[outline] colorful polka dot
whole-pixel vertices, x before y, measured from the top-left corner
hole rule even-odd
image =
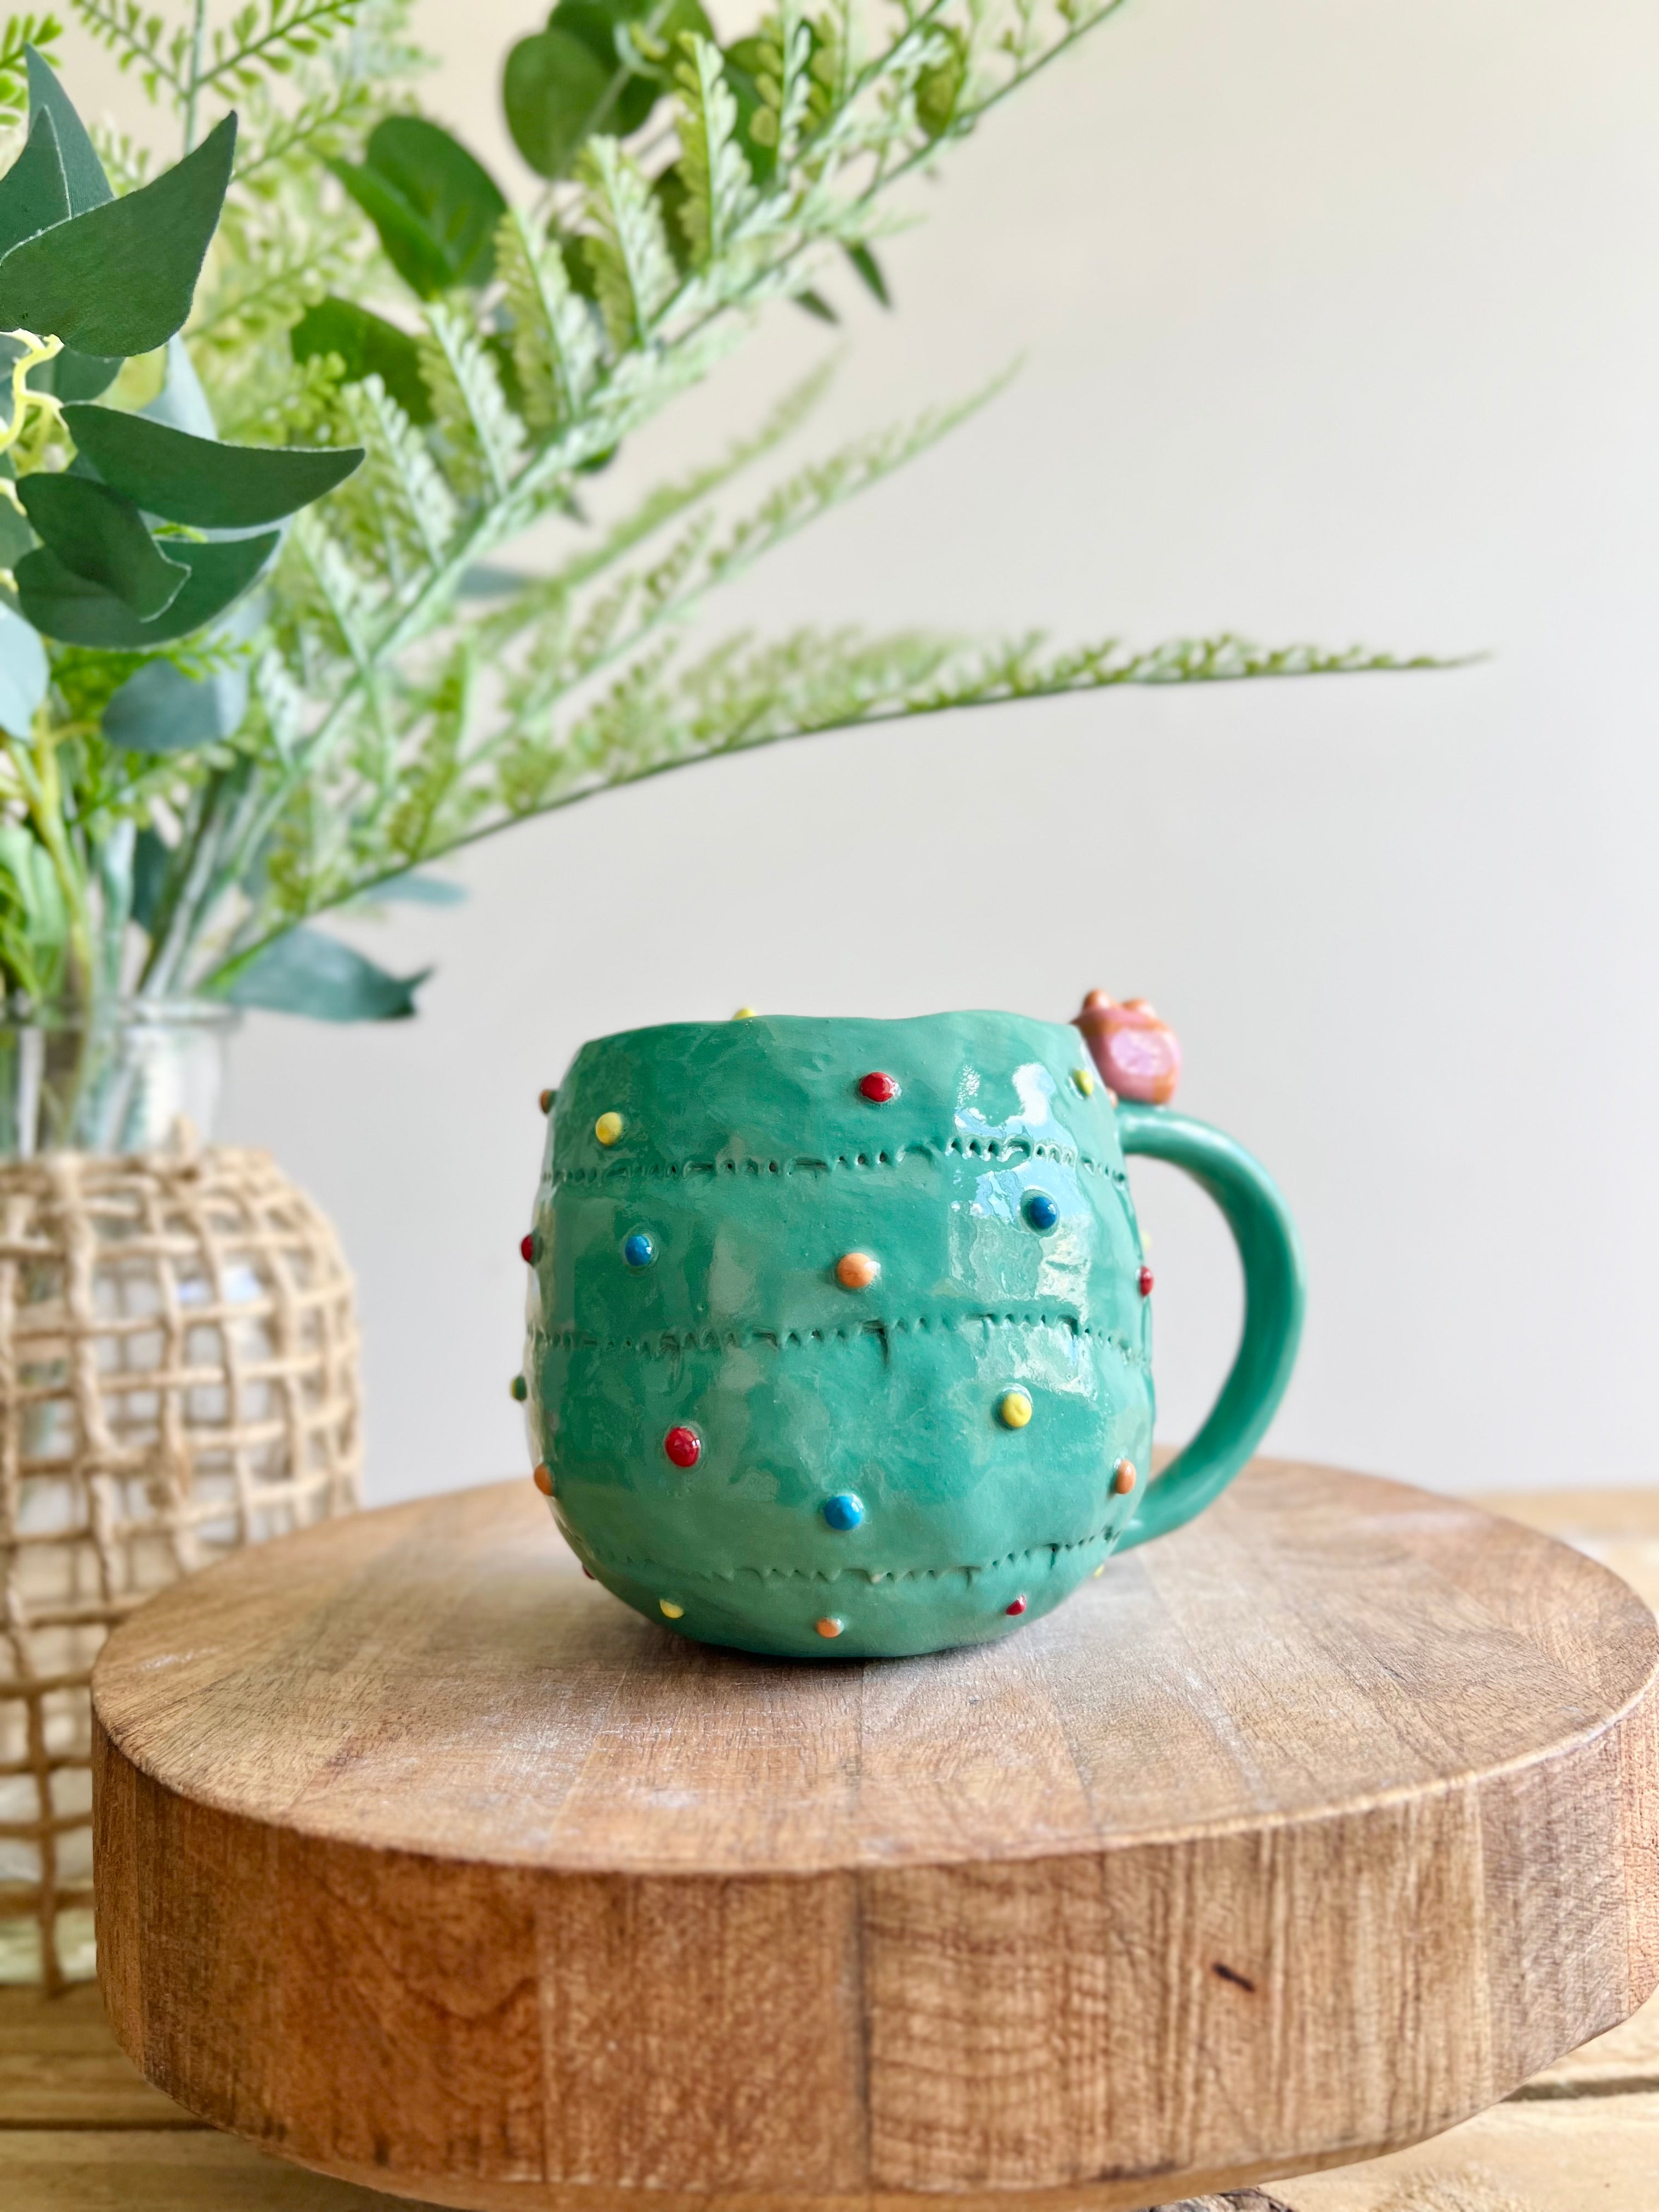
[[[858,1088],[862,1097],[872,1103],[881,1104],[890,1103],[899,1097],[901,1086],[894,1077],[883,1072],[873,1071],[866,1074],[860,1081]]]
[[[556,1099],[556,1091],[553,1088],[544,1088],[538,1095],[538,1106],[544,1116],[551,1112]]]
[[[835,1271],[837,1280],[842,1287],[850,1291],[868,1289],[880,1276],[880,1264],[872,1255],[860,1251],[848,1251],[837,1259]]]
[[[678,1620],[683,1618],[684,1611],[684,1606],[667,1599],[660,1599],[659,1602],[661,1613],[669,1620]]]
[[[853,1493],[840,1493],[828,1499],[822,1507],[822,1516],[830,1528],[839,1532],[849,1531],[858,1527],[865,1518],[865,1510],[860,1499]]]
[[[1060,1207],[1054,1199],[1046,1192],[1033,1190],[1026,1194],[1023,1205],[1024,1218],[1032,1228],[1042,1233],[1054,1228],[1060,1218]]]
[[[757,1010],[750,1006],[744,1006],[736,1010],[732,1018],[739,1021],[757,1018]]]
[[[1133,1490],[1138,1480],[1138,1472],[1133,1462],[1123,1457],[1117,1462],[1114,1471],[1113,1491],[1119,1495],[1126,1495]]]
[[[554,1494],[554,1479],[550,1467],[544,1463],[538,1465],[533,1471],[532,1479],[538,1490],[545,1497],[551,1498]]]
[[[1096,1078],[1092,1069],[1086,1067],[1079,1067],[1073,1071],[1072,1080],[1077,1090],[1085,1097],[1091,1096],[1096,1087]]]
[[[1140,1295],[1144,1297],[1150,1296],[1154,1287],[1154,1279],[1152,1270],[1147,1266],[1143,1265],[1138,1272],[1138,1288]]]
[[[584,1563],[581,1567],[585,1577],[590,1580],[597,1581],[597,1577],[592,1569]]]
[[[526,1235],[520,1241],[520,1250],[522,1260],[527,1265],[534,1265],[538,1258],[539,1248],[537,1235],[533,1231]]]
[[[815,1624],[817,1633],[827,1639],[832,1639],[839,1637],[844,1632],[845,1623],[840,1617],[826,1616],[818,1620]]]
[[[624,1261],[629,1268],[638,1270],[652,1266],[657,1255],[657,1249],[652,1237],[647,1232],[636,1231],[629,1235],[623,1242],[622,1250]]]
[[[678,1425],[666,1431],[662,1448],[672,1463],[682,1468],[689,1468],[696,1465],[701,1457],[702,1448],[701,1438],[694,1429],[684,1425]]]
[[[1022,1594],[1005,1607],[1006,1613],[1012,1617],[1018,1617],[1024,1614],[1027,1609],[1028,1599]]]
[[[598,1117],[594,1126],[594,1136],[601,1146],[608,1147],[616,1144],[623,1133],[624,1123],[621,1115],[614,1111],[607,1111]]]
[[[1023,1389],[1016,1388],[1005,1393],[998,1402],[997,1413],[1004,1425],[1014,1429],[1024,1428],[1032,1419],[1033,1405],[1030,1395]]]
[[[528,1395],[528,1386],[526,1379],[522,1374],[513,1376],[509,1388],[511,1395],[515,1401],[524,1404]]]

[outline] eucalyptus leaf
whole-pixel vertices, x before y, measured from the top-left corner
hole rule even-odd
[[[33,475],[21,480],[17,489],[31,523],[58,561],[81,578],[109,592],[142,619],[155,617],[172,604],[189,579],[189,569],[166,556],[147,529],[137,507],[116,491],[86,477],[61,473]]]
[[[355,302],[329,295],[309,309],[290,332],[290,347],[296,362],[331,353],[342,362],[348,383],[378,374],[384,389],[416,425],[425,425],[434,420],[431,398],[420,371],[418,346],[413,337],[392,323]]]
[[[102,718],[103,734],[112,744],[130,750],[156,756],[193,749],[234,736],[246,714],[250,688],[248,669],[241,662],[201,678],[191,678],[167,660],[159,659],[145,665],[117,690],[106,705]]]
[[[538,174],[552,179],[566,173],[586,137],[604,114],[605,104],[620,72],[614,57],[608,64],[568,30],[553,27],[517,42],[509,52],[503,76],[502,99],[507,126],[519,153]]]
[[[122,359],[88,354],[67,347],[50,361],[38,365],[28,374],[29,388],[52,392],[62,401],[83,401],[99,397],[114,380],[124,364]]]
[[[80,352],[126,357],[155,350],[183,325],[190,312],[196,281],[219,216],[233,160],[236,121],[228,115],[193,152],[149,185],[83,212],[15,246],[0,259],[0,327],[56,335]]]
[[[71,211],[68,187],[56,131],[50,112],[43,110],[34,117],[22,152],[0,180],[0,256],[29,236],[67,220]]]
[[[35,539],[27,520],[9,496],[0,496],[0,568],[14,569],[18,560],[32,548]]]
[[[17,738],[28,736],[35,713],[44,699],[50,677],[46,655],[36,629],[8,605],[0,602],[0,727]]]
[[[70,213],[78,215],[111,201],[115,196],[84,125],[52,66],[32,46],[25,49],[31,115],[45,112],[52,119],[68,188]]]
[[[206,543],[168,540],[170,556],[189,568],[191,576],[165,613],[149,622],[140,620],[117,598],[76,574],[44,546],[29,554],[15,570],[23,614],[45,635],[70,643],[122,650],[145,650],[188,635],[218,616],[252,584],[280,542],[276,532],[255,537]]]
[[[203,529],[243,529],[275,521],[317,500],[354,471],[363,458],[362,448],[264,448],[234,446],[188,434],[144,416],[94,406],[71,405],[64,410],[65,422],[78,448],[105,483],[152,514]]]
[[[428,969],[405,978],[397,978],[342,942],[315,929],[297,926],[235,968],[223,995],[231,1003],[343,1023],[409,1018],[416,1012],[414,993],[431,971]]]
[[[134,921],[148,933],[151,932],[160,908],[167,873],[173,857],[173,850],[153,827],[145,827],[138,831],[133,854],[131,911]]]
[[[372,887],[365,896],[370,902],[403,902],[447,908],[465,902],[468,895],[464,886],[431,875],[413,872],[389,879]]]
[[[428,299],[456,286],[483,287],[495,273],[495,229],[506,211],[506,201],[487,171],[449,134],[425,118],[400,115],[385,118],[370,136],[361,166],[336,161],[329,167],[374,224],[389,258],[418,295]]]

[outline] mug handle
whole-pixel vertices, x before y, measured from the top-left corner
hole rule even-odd
[[[1192,1177],[1219,1207],[1234,1237],[1244,1274],[1245,1309],[1241,1343],[1220,1394],[1198,1434],[1150,1484],[1117,1548],[1124,1549],[1170,1532],[1208,1506],[1242,1468],[1271,1420],[1290,1379],[1300,1338],[1305,1299],[1300,1241],[1281,1194],[1261,1165],[1220,1130],[1164,1109],[1122,1101],[1116,1110],[1122,1152],[1165,1160]]]

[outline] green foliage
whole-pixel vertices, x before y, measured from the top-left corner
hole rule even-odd
[[[105,140],[119,198],[55,82],[36,91],[33,132],[1,186],[0,359],[10,362],[13,408],[0,447],[17,473],[16,500],[0,490],[0,552],[22,614],[0,602],[0,818],[27,850],[0,842],[0,963],[10,990],[201,992],[336,1020],[406,1016],[420,977],[394,977],[308,924],[526,817],[675,766],[793,737],[1073,691],[1394,668],[1386,655],[1258,650],[1229,636],[1135,652],[1115,641],[1075,649],[816,629],[710,643],[699,629],[711,593],[949,432],[963,406],[806,462],[733,511],[735,483],[799,428],[823,381],[816,378],[746,441],[620,510],[603,473],[624,442],[720,362],[775,301],[830,317],[848,276],[890,304],[876,252],[895,191],[1109,15],[1121,0],[906,0],[879,34],[837,0],[813,12],[790,0],[723,50],[697,0],[566,0],[508,55],[502,96],[514,142],[547,189],[518,209],[471,153],[410,106],[403,0],[276,0],[216,25],[200,0],[169,21],[112,0],[76,0],[76,12],[176,114],[187,158],[153,177],[138,150]],[[160,395],[134,412],[136,364],[94,407],[137,334],[177,326],[215,217],[220,226]],[[198,112],[235,88],[247,111],[234,167],[228,118],[196,146]],[[552,550],[538,574],[501,557],[530,531]],[[7,299],[47,303],[49,318],[3,335]],[[159,278],[141,287],[118,235],[143,241]],[[87,282],[64,276],[89,237]]]
[[[335,175],[374,223],[388,258],[419,298],[433,299],[458,286],[482,288],[494,274],[494,232],[507,207],[501,194],[480,164],[438,126],[415,117],[392,116],[379,125],[369,138],[362,163],[330,162]]]
[[[49,70],[48,53],[63,33],[63,25],[53,15],[27,13],[9,17],[0,29],[0,124],[15,123],[30,105],[32,78],[27,58],[33,50],[42,69]]]

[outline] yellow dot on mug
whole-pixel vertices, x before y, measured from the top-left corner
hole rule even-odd
[[[757,1010],[750,1006],[744,1006],[736,1010],[732,1018],[735,1020],[747,1020],[757,1018]]]
[[[1114,1473],[1113,1487],[1115,1492],[1121,1495],[1127,1494],[1134,1489],[1138,1478],[1137,1470],[1133,1462],[1125,1457],[1116,1462]]]
[[[678,1620],[683,1617],[684,1609],[682,1605],[663,1598],[659,1601],[659,1610],[665,1618],[672,1620]]]
[[[836,1638],[843,1632],[845,1622],[838,1617],[828,1616],[819,1619],[815,1624],[817,1632],[821,1637],[830,1639]]]
[[[1072,1080],[1079,1091],[1085,1097],[1092,1095],[1096,1086],[1096,1079],[1093,1071],[1087,1067],[1078,1067],[1073,1073]]]
[[[997,1409],[999,1417],[1005,1425],[1015,1429],[1022,1428],[1031,1420],[1033,1411],[1032,1400],[1024,1389],[1014,1389],[1005,1393],[999,1402]]]
[[[1104,1561],[1093,1571],[1093,1578],[1097,1578],[1104,1572]]]
[[[622,1115],[614,1111],[607,1111],[598,1118],[594,1126],[594,1135],[600,1145],[608,1147],[614,1145],[623,1134],[624,1124]]]
[[[532,1478],[536,1486],[544,1496],[550,1498],[554,1494],[554,1480],[550,1468],[547,1464],[542,1463],[534,1468]]]
[[[835,1274],[842,1286],[850,1291],[867,1289],[877,1280],[880,1273],[880,1263],[870,1254],[856,1250],[842,1254],[836,1264]]]

